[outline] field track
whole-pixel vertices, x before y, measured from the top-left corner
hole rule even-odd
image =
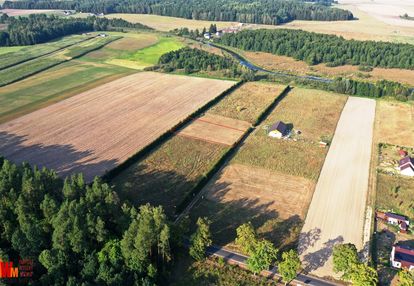
[[[149,72],[131,75],[103,85],[17,119],[0,126],[0,154],[6,158],[18,163],[25,161],[41,167],[47,167],[55,170],[63,177],[73,173],[83,172],[87,181],[91,181],[93,177],[101,175],[123,162],[181,122],[207,103],[235,84],[235,82],[180,76],[176,76]]]
[[[184,128],[178,132],[178,135],[192,138],[201,140],[212,143],[228,145],[229,146],[233,145],[236,142],[242,137],[251,125],[251,124],[245,121],[229,118],[217,115],[208,114],[198,118],[197,118],[190,123]]]
[[[353,243],[360,250],[364,247],[362,242],[369,175],[373,129],[376,102],[370,99],[354,98],[350,97],[343,110],[338,126],[319,178],[300,238],[299,249],[306,270],[321,277],[333,275],[331,258],[332,247],[338,243]]]

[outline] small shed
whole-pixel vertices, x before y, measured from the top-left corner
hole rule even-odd
[[[402,149],[401,148],[398,152],[399,155],[403,158],[407,156],[408,154],[408,152]]]
[[[278,121],[270,127],[268,131],[268,136],[275,138],[281,138],[287,135],[288,131],[288,127],[285,123],[281,121]]]

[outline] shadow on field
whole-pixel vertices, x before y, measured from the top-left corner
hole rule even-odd
[[[155,206],[162,205],[167,215],[172,218],[176,212],[177,207],[190,192],[196,184],[197,181],[188,180],[185,176],[173,171],[159,170],[152,168],[141,162],[126,169],[111,181],[117,192],[122,200],[126,199],[131,202],[136,206],[148,203]]]
[[[192,221],[196,221],[198,217],[208,217],[212,222],[211,228],[213,235],[214,244],[223,245],[233,242],[236,237],[236,229],[241,225],[250,221],[260,236],[270,240],[274,243],[277,248],[284,249],[297,246],[298,235],[302,226],[303,221],[298,215],[294,215],[286,219],[281,218],[279,212],[272,207],[273,201],[267,202],[261,202],[260,198],[250,197],[237,197],[237,193],[230,198],[226,194],[231,191],[230,183],[224,182],[220,183],[216,183],[212,186],[206,186],[210,188],[207,197],[205,196],[194,206],[191,213]]]
[[[306,254],[303,259],[303,264],[304,270],[305,272],[309,272],[314,271],[323,266],[328,260],[331,256],[333,252],[333,247],[338,244],[343,243],[344,240],[342,236],[338,236],[337,238],[328,240],[329,241],[325,242],[323,248],[319,250],[312,253]]]
[[[38,166],[40,168],[44,167],[55,170],[59,176],[63,178],[75,173],[83,173],[86,182],[91,182],[95,176],[102,175],[108,170],[114,168],[117,164],[117,160],[102,160],[97,163],[92,161],[96,160],[96,157],[89,157],[93,155],[92,151],[79,151],[73,148],[73,146],[68,144],[58,145],[60,144],[48,145],[36,144],[26,145],[27,136],[22,136],[10,133],[4,131],[0,131],[0,155],[13,162],[18,164],[25,162]],[[89,156],[88,160],[84,159]]]

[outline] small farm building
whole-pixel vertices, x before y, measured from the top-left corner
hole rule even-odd
[[[284,122],[280,121],[279,121],[272,125],[268,131],[268,136],[275,138],[281,138],[286,135],[287,135],[288,131],[288,127]]]
[[[408,228],[410,223],[407,217],[400,215],[395,214],[390,212],[383,212],[377,211],[376,214],[376,218],[380,219],[390,224],[399,226],[400,230],[404,233],[407,232]]]
[[[401,269],[406,269],[410,271],[414,270],[414,250],[410,248],[404,246],[400,246],[394,245],[392,249],[390,260],[393,267]]]
[[[401,174],[407,176],[414,176],[414,159],[408,156],[399,161],[399,169]]]
[[[211,39],[211,34],[207,32],[208,33],[204,33],[204,35],[203,35],[205,39]]]

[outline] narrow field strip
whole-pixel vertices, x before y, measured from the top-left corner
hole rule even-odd
[[[369,178],[369,173],[376,102],[370,99],[357,98],[351,97],[346,104],[341,116],[330,148],[321,172],[311,204],[302,231],[299,243],[299,250],[306,270],[320,277],[333,275],[331,254],[334,245],[338,243],[353,243],[360,251],[363,247],[363,235]]]

